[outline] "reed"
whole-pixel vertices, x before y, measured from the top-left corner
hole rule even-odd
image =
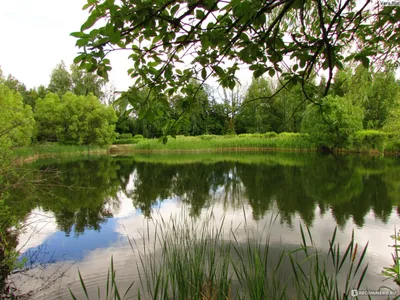
[[[22,147],[13,149],[13,154],[17,157],[21,158],[25,158],[39,156],[43,157],[46,156],[50,156],[70,154],[95,153],[106,153],[108,148],[107,146],[89,145],[66,145],[55,143],[46,143],[42,144],[34,144],[30,146],[26,147]]]
[[[300,245],[293,249],[277,249],[271,242],[271,229],[278,215],[274,216],[261,231],[248,226],[246,218],[240,227],[226,226],[224,217],[217,221],[212,212],[202,221],[192,219],[188,216],[172,217],[168,220],[151,221],[151,226],[144,232],[139,240],[129,239],[130,246],[137,257],[136,261],[140,281],[136,290],[135,299],[193,299],[197,300],[230,299],[348,299],[352,289],[360,289],[368,267],[364,260],[368,245],[362,247],[355,243],[354,232],[349,243],[343,249],[336,241],[336,228],[329,240],[329,251],[324,253],[315,246],[310,229],[300,225],[301,239]],[[113,278],[113,297],[108,299],[123,299]],[[84,280],[80,277],[82,287],[85,291]],[[111,264],[111,279],[113,273]],[[103,295],[98,295],[101,300]]]
[[[161,143],[158,139],[141,139],[135,144],[130,146],[129,148],[134,151],[182,151],[186,150],[203,151],[207,150],[211,151],[215,151],[219,149],[264,149],[277,150],[281,149],[292,150],[315,150],[315,149],[309,140],[308,135],[296,133],[283,133],[274,135],[266,134],[255,134],[237,135],[215,136],[211,135],[195,136],[178,136],[175,138],[169,138],[166,144]]]

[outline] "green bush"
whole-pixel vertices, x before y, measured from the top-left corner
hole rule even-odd
[[[289,137],[291,138],[303,135],[301,133],[289,132],[283,132],[279,134],[279,137]]]
[[[130,139],[132,138],[132,134],[130,133],[122,133],[124,134],[120,134],[118,138],[119,139]]]
[[[199,136],[200,139],[205,140],[211,140],[216,138],[218,136],[214,135],[203,135]]]
[[[273,138],[279,135],[275,132],[273,131],[269,132],[266,132],[264,135],[265,138]]]
[[[258,133],[246,133],[242,134],[239,134],[238,137],[241,138],[262,138],[266,137],[262,134]]]
[[[362,130],[360,131],[355,132],[351,139],[352,146],[356,149],[359,150],[369,150],[373,149],[374,150],[376,149],[383,152],[388,137],[387,134],[381,131],[375,130]]]
[[[326,148],[331,149],[344,148],[349,146],[350,137],[363,128],[363,110],[358,106],[352,104],[350,100],[344,97],[334,96],[329,95],[323,99],[323,103],[321,107],[314,104],[309,104],[304,114],[301,127],[302,127],[302,132],[307,133],[310,135],[311,142],[318,148],[322,149]]]
[[[399,152],[400,150],[400,134],[390,133],[388,134],[387,135],[387,141],[385,146],[385,150]]]
[[[130,138],[126,139],[121,139],[115,140],[113,144],[115,145],[122,144],[136,144],[138,143],[138,139],[133,138]]]
[[[134,139],[144,139],[144,136],[140,134],[136,134],[134,137]]]

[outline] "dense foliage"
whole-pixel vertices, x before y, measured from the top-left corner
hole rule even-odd
[[[329,95],[324,100],[324,105],[321,107],[314,105],[309,105],[306,110],[302,124],[302,130],[309,133],[313,141],[318,147],[337,148],[342,148],[347,145],[350,137],[357,131],[362,129],[362,124],[363,116],[361,108],[353,105],[345,97],[333,96]]]
[[[2,298],[4,292],[8,292],[7,288],[4,284],[4,280],[8,273],[13,267],[16,256],[15,248],[16,244],[16,237],[9,229],[14,226],[18,225],[14,217],[10,212],[8,207],[4,202],[9,196],[8,190],[15,183],[16,179],[13,173],[12,163],[11,148],[30,144],[35,123],[31,107],[23,104],[23,100],[20,94],[16,91],[10,90],[8,86],[4,84],[0,77],[0,298]],[[21,178],[18,183],[24,183]]]
[[[35,122],[33,118],[32,108],[28,105],[24,105],[22,97],[18,92],[11,90],[5,85],[0,83],[0,143],[2,148],[21,146],[30,144],[33,133],[33,129]]]
[[[400,52],[399,25],[400,8],[396,6],[383,6],[379,2],[370,0],[359,3],[350,0],[344,1],[332,0],[302,1],[292,0],[278,1],[224,1],[218,0],[196,1],[144,1],[140,0],[119,2],[100,0],[89,0],[83,9],[89,10],[90,14],[80,31],[70,34],[78,39],[77,46],[83,49],[74,61],[87,70],[107,78],[111,65],[108,53],[122,49],[130,51],[131,66],[127,67],[129,75],[137,80],[128,93],[137,94],[140,87],[146,86],[156,93],[157,105],[165,105],[167,97],[179,93],[189,95],[191,81],[195,78],[203,83],[213,75],[223,87],[233,89],[236,84],[236,75],[242,65],[247,65],[257,78],[267,73],[272,77],[276,74],[288,85],[300,83],[302,92],[309,101],[313,100],[304,87],[310,83],[314,71],[327,70],[328,76],[320,93],[321,97],[326,96],[330,89],[335,71],[344,69],[345,62],[361,62],[364,67],[371,65],[379,68],[386,62],[398,65]],[[141,107],[142,115],[155,107]]]
[[[103,145],[112,143],[116,135],[115,130],[115,123],[117,119],[115,112],[111,107],[107,107],[101,104],[97,98],[92,94],[85,96],[78,96],[68,91],[61,99],[55,94],[50,93],[43,99],[38,99],[36,104],[35,117],[37,121],[38,141],[57,141],[67,144],[98,144]]]
[[[137,144],[140,140],[130,138],[136,135],[141,135],[147,138],[162,138],[165,143],[168,135],[183,135],[187,136],[294,132],[308,133],[314,147],[331,149],[338,148],[345,148],[353,150],[387,149],[396,151],[400,144],[399,138],[398,113],[400,105],[400,85],[395,76],[395,70],[389,67],[384,71],[375,71],[365,68],[361,65],[354,67],[349,66],[335,73],[328,96],[321,96],[326,82],[325,78],[312,77],[307,84],[289,84],[281,79],[277,81],[263,77],[253,80],[248,87],[236,86],[233,90],[225,89],[214,89],[210,86],[194,80],[187,85],[185,94],[166,96],[165,101],[161,104],[156,93],[148,88],[129,90],[110,107],[100,104],[97,95],[104,96],[104,81],[98,76],[82,71],[75,65],[71,66],[71,75],[66,69],[64,64],[60,63],[53,71],[48,89],[41,87],[33,90],[35,94],[33,114],[36,121],[35,132],[29,134],[24,133],[26,145],[32,139],[39,142],[48,141],[55,141],[66,144],[110,144],[120,135],[115,144]],[[33,98],[27,97],[23,84],[10,75],[1,79],[3,86],[11,86],[14,94],[24,106],[27,113],[30,109],[28,104]],[[23,131],[25,127],[20,127],[14,134]],[[379,136],[380,141],[371,143]],[[123,134],[131,134],[128,139]]]

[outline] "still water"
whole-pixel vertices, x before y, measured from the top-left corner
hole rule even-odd
[[[228,226],[238,226],[245,221],[255,228],[270,227],[272,248],[295,247],[301,241],[300,224],[309,225],[316,247],[328,252],[329,240],[334,230],[338,226],[337,241],[342,242],[344,251],[353,230],[360,247],[370,242],[365,260],[370,265],[364,282],[366,288],[376,289],[385,284],[397,290],[390,280],[382,283],[381,268],[391,265],[391,237],[395,224],[399,225],[400,207],[400,159],[392,157],[370,157],[343,155],[323,155],[303,153],[224,153],[220,154],[180,154],[166,155],[100,156],[41,160],[29,165],[31,169],[45,171],[43,175],[47,180],[46,187],[36,189],[33,195],[23,195],[18,192],[13,193],[8,201],[14,212],[26,225],[26,231],[18,237],[18,248],[31,269],[23,274],[16,273],[10,277],[22,291],[36,290],[31,298],[44,299],[70,299],[68,287],[79,296],[83,296],[78,277],[78,268],[85,279],[89,293],[97,293],[98,286],[103,292],[112,255],[117,273],[117,281],[123,291],[132,281],[139,282],[135,260],[128,237],[140,242],[149,223],[158,219],[167,219],[172,215],[185,214],[195,219],[201,219],[212,211],[216,219],[224,217]],[[276,216],[276,221],[270,226],[270,220]]]

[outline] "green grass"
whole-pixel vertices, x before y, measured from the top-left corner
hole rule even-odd
[[[308,138],[308,136],[304,134],[294,133],[282,133],[278,135],[272,135],[267,133],[267,134],[228,135],[224,136],[205,135],[201,136],[177,136],[174,140],[171,136],[166,144],[161,143],[158,139],[140,139],[137,144],[131,145],[126,150],[143,151],[216,151],[226,149],[241,149],[245,150],[254,149],[265,149],[310,150],[314,149]]]
[[[100,152],[106,152],[109,146],[87,145],[66,145],[55,143],[47,143],[43,144],[34,144],[30,146],[17,148],[13,149],[14,156],[21,158],[25,158],[39,156],[49,156],[65,154],[91,153]]]
[[[207,164],[215,164],[221,162],[238,162],[244,164],[260,164],[273,165],[296,166],[304,166],[315,156],[311,156],[311,153],[290,153],[286,152],[280,153],[277,152],[265,154],[265,152],[237,152],[211,153],[203,152],[194,154],[190,152],[186,153],[179,153],[173,152],[171,153],[135,153],[134,155],[118,156],[119,159],[133,160],[137,162],[169,164],[173,165],[192,164],[196,163]]]
[[[131,247],[137,258],[136,262],[140,277],[134,299],[192,299],[196,300],[225,299],[348,299],[352,289],[361,287],[368,267],[364,260],[368,244],[361,248],[355,242],[353,234],[349,243],[340,247],[336,242],[336,228],[329,240],[329,251],[324,253],[315,247],[309,228],[300,226],[301,242],[298,247],[282,249],[271,243],[271,231],[265,227],[259,231],[248,226],[246,220],[238,227],[226,229],[224,218],[216,221],[212,213],[202,221],[194,220],[187,216],[176,217],[166,220],[154,221],[138,241],[129,239]],[[124,299],[113,278],[113,294],[105,299]],[[268,228],[271,228],[277,217],[271,219]],[[81,285],[87,295],[84,280],[81,278]],[[97,299],[103,299],[102,295],[98,295]],[[114,271],[111,266],[111,275]]]

